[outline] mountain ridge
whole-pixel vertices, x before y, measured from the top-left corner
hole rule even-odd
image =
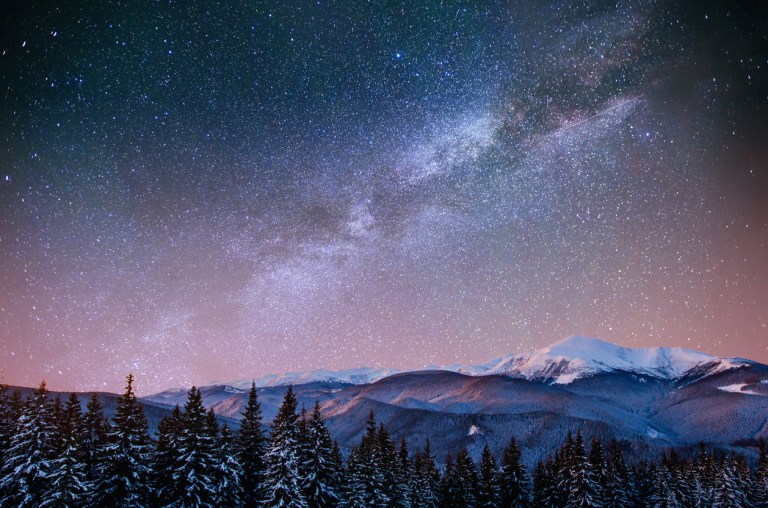
[[[734,357],[719,357],[694,350],[677,347],[633,348],[621,346],[597,338],[573,335],[531,353],[503,355],[476,365],[454,364],[439,366],[432,365],[414,369],[374,368],[366,367],[336,370],[320,369],[279,374],[271,374],[250,380],[245,379],[233,381],[214,381],[205,386],[224,385],[243,390],[250,388],[252,381],[258,388],[325,382],[359,385],[372,383],[396,374],[433,370],[455,372],[471,376],[500,375],[559,384],[567,384],[581,378],[604,372],[620,371],[649,376],[668,380],[683,377],[692,370],[709,366],[701,375],[708,375],[754,363],[750,360]]]

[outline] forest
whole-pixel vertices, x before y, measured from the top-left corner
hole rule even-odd
[[[199,389],[191,387],[184,408],[177,407],[160,422],[156,436],[150,436],[144,409],[134,393],[133,376],[128,376],[125,392],[119,396],[112,420],[107,419],[97,394],[92,394],[84,412],[75,393],[66,402],[50,395],[44,382],[26,399],[19,392],[0,385],[0,507],[210,507],[233,508],[256,507],[496,508],[551,507],[768,507],[768,451],[760,441],[757,464],[750,464],[744,456],[713,451],[702,444],[696,457],[684,458],[672,449],[658,461],[627,464],[619,441],[585,443],[581,432],[572,433],[552,455],[529,472],[521,463],[521,447],[513,438],[497,458],[486,445],[478,464],[464,448],[439,459],[431,453],[429,440],[412,453],[403,438],[397,443],[372,412],[359,444],[343,452],[328,431],[318,403],[310,411],[300,410],[293,389],[288,387],[279,411],[270,428],[264,425],[256,387],[252,385],[239,430],[235,433],[204,406]]]

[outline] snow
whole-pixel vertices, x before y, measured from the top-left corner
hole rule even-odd
[[[253,380],[242,380],[225,383],[230,386],[241,389],[249,389],[253,381],[259,387],[282,386],[290,384],[297,385],[315,382],[333,382],[357,385],[370,383],[404,371],[395,369],[363,367],[336,371],[321,369],[308,371],[279,374],[272,374]]]
[[[428,366],[417,370],[443,370],[471,376],[504,375],[532,380],[545,380],[557,384],[569,384],[579,379],[604,372],[620,371],[662,379],[676,379],[697,367],[704,367],[704,376],[752,364],[747,360],[736,358],[720,358],[697,351],[673,347],[633,348],[623,347],[595,338],[580,336],[572,336],[532,353],[503,356],[477,365],[452,364],[441,366]],[[362,367],[336,371],[322,369],[281,374],[272,374],[253,380],[257,387],[296,385],[314,382],[332,382],[357,385],[372,383],[389,376],[407,371],[396,369]],[[252,379],[217,384],[225,384],[238,389],[246,390],[251,387]]]
[[[475,425],[471,425],[467,435],[469,436],[478,435],[482,435],[483,433],[481,429]]]
[[[482,374],[503,374],[531,379],[549,379],[558,384],[567,384],[581,378],[603,372],[622,371],[664,379],[676,379],[697,366],[713,363],[710,374],[743,366],[747,361],[736,359],[723,359],[696,351],[679,348],[627,348],[589,337],[573,336],[530,354],[505,356],[484,365],[493,365]]]
[[[717,387],[719,389],[726,392],[753,395],[763,395],[763,394],[749,390],[744,390],[744,388],[748,384],[732,384],[730,385]]]
[[[649,426],[646,430],[646,434],[652,439],[656,439],[660,437],[666,437],[664,434]]]

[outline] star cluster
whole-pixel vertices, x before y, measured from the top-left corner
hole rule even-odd
[[[760,2],[458,2],[173,2],[140,4],[110,1],[63,4],[12,2],[0,7],[0,362],[6,383],[33,385],[44,377],[53,389],[121,390],[124,374],[134,372],[142,392],[300,369],[375,366],[410,368],[431,364],[480,362],[501,354],[532,350],[577,332],[632,346],[681,346],[768,362],[768,14]]]

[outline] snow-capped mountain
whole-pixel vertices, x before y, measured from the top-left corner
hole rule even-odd
[[[359,385],[371,383],[403,371],[395,369],[362,367],[336,371],[321,369],[309,371],[267,375],[253,380],[248,379],[228,382],[215,381],[210,384],[215,385],[224,385],[245,390],[249,389],[252,383],[261,388],[265,387],[308,384],[317,382],[336,383]]]
[[[276,416],[288,384],[293,384],[299,404],[307,408],[319,402],[332,435],[345,450],[359,442],[371,410],[393,435],[406,437],[409,446],[421,446],[428,435],[436,455],[466,446],[477,459],[485,444],[500,451],[514,435],[532,451],[524,458],[529,468],[557,443],[561,443],[567,430],[583,429],[588,437],[642,442],[637,458],[670,446],[693,446],[701,441],[726,446],[768,437],[768,365],[737,358],[721,358],[683,348],[626,348],[597,339],[574,336],[528,354],[508,355],[477,365],[451,365],[406,371],[366,368],[339,371],[319,370],[268,376],[255,380],[259,390],[258,396],[267,425]],[[208,385],[201,388],[204,403],[218,415],[229,418],[235,428],[247,402],[251,380]],[[168,409],[187,400],[186,390],[170,390],[142,398],[146,402]]]
[[[696,351],[680,348],[657,347],[653,348],[629,348],[616,345],[599,339],[579,336],[572,336],[535,352],[528,354],[504,356],[478,366],[452,366],[445,370],[451,370],[468,375],[487,375],[498,374],[533,380],[540,380],[561,384],[567,384],[575,380],[600,373],[617,371],[633,373],[667,380],[680,378],[694,370],[701,371],[701,375],[710,374],[744,366],[751,362],[736,358],[720,358]]]
[[[431,370],[442,370],[473,376],[500,375],[559,384],[567,384],[575,380],[601,373],[617,371],[633,373],[667,380],[681,378],[687,374],[696,372],[698,377],[748,365],[749,361],[736,358],[720,358],[700,352],[681,348],[658,347],[654,348],[627,348],[594,338],[579,336],[572,336],[532,353],[503,356],[478,365],[455,364],[442,366],[430,366],[412,371]],[[257,387],[283,386],[290,384],[297,385],[319,382],[328,382],[359,385],[371,383],[406,371],[395,369],[363,367],[338,371],[318,370],[268,375],[254,380]],[[241,389],[249,389],[253,380],[239,380],[228,382],[213,382],[212,385],[226,385]]]

